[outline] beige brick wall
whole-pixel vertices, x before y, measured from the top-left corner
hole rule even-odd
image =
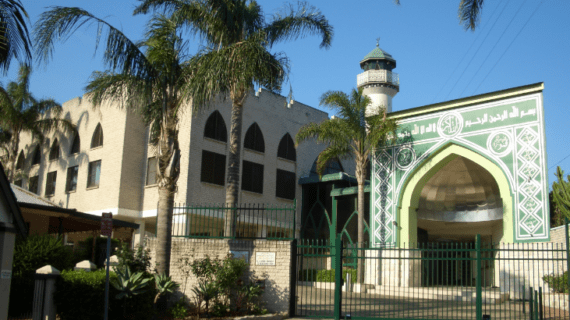
[[[563,245],[565,248],[566,244],[565,228],[564,226],[560,226],[558,227],[552,228],[550,231],[550,242],[555,243],[559,243]]]
[[[259,240],[255,241],[221,240],[179,239],[173,239],[172,244],[171,267],[170,273],[173,279],[181,285],[179,295],[184,289],[184,278],[181,268],[180,258],[188,258],[192,261],[206,256],[223,259],[230,251],[247,251],[249,255],[249,264],[248,277],[252,276],[265,280],[265,290],[262,296],[266,308],[271,312],[288,312],[290,295],[289,287],[290,283],[290,271],[291,243],[287,241],[271,241]],[[256,256],[257,252],[275,252],[275,266],[256,266]],[[185,293],[188,298],[194,300],[192,289],[197,283],[196,278],[192,274],[185,282],[186,287]],[[155,260],[155,249],[157,243],[155,239],[147,239],[147,244],[151,252],[152,264]]]

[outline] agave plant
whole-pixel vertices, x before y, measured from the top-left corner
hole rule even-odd
[[[146,292],[149,282],[152,278],[145,277],[144,273],[140,272],[132,273],[129,267],[125,265],[125,268],[117,268],[116,270],[117,278],[112,280],[111,283],[119,292],[115,297],[117,300],[124,299],[123,308],[123,315],[126,316],[126,311],[127,299],[129,299],[136,295]]]
[[[161,295],[174,292],[175,289],[179,287],[179,284],[178,284],[172,280],[170,276],[168,276],[165,274],[156,274],[154,275],[156,290],[157,288],[157,293],[154,300],[155,305]]]
[[[219,291],[215,284],[211,283],[199,283],[197,287],[196,285],[192,290],[196,295],[198,299],[198,308],[200,308],[201,302],[203,300],[206,304],[206,312],[209,312],[209,301],[216,297],[217,296]]]

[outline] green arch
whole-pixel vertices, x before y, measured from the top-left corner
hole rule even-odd
[[[461,156],[471,160],[477,163],[487,170],[493,177],[497,183],[503,203],[503,235],[501,242],[512,243],[514,239],[514,227],[513,200],[512,189],[508,179],[502,169],[493,161],[481,154],[466,147],[454,143],[450,143],[441,147],[414,169],[407,179],[401,190],[398,205],[397,219],[398,223],[397,237],[398,245],[405,243],[417,243],[417,211],[421,191],[427,182],[442,168],[451,161]]]

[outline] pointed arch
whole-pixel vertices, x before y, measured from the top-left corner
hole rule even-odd
[[[93,134],[92,140],[91,143],[91,148],[94,148],[103,146],[103,131],[100,123],[98,123]]]
[[[263,135],[257,123],[255,121],[249,128],[246,133],[245,138],[244,144],[244,148],[257,151],[264,153],[265,149]]]
[[[344,172],[343,166],[338,158],[333,158],[328,161],[323,172],[323,175],[336,173],[340,172]],[[318,175],[317,168],[318,156],[317,156],[312,165],[310,172],[311,175]]]
[[[55,160],[59,158],[60,150],[58,139],[56,138],[52,144],[51,149],[50,147],[49,160],[52,161],[50,160]]]
[[[293,161],[296,161],[296,152],[294,143],[292,138],[289,133],[286,133],[282,138],[279,144],[278,149],[278,157],[286,159]]]
[[[23,150],[21,150],[17,159],[16,166],[16,170],[19,170],[24,168],[25,158]]]
[[[36,165],[40,164],[41,160],[41,150],[39,145],[37,145],[34,149],[33,153],[32,154],[32,158],[31,165]]]
[[[452,143],[443,146],[426,159],[415,168],[407,178],[400,192],[399,205],[399,220],[398,225],[399,239],[400,243],[415,243],[417,240],[417,214],[416,209],[418,208],[422,189],[435,174],[446,165],[453,160],[459,157],[464,157],[476,163],[487,170],[494,178],[498,186],[503,206],[503,237],[502,242],[512,243],[514,238],[513,229],[514,224],[513,205],[513,198],[511,186],[508,178],[502,168],[484,155],[465,147]]]
[[[72,138],[72,142],[69,154],[74,154],[79,153],[80,149],[80,138],[79,134],[77,130],[74,130],[74,134]]]
[[[208,118],[206,122],[205,127],[204,135],[205,137],[224,142],[227,142],[227,131],[224,119],[218,110],[215,110]]]

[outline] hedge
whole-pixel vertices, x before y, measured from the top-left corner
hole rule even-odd
[[[318,282],[335,282],[335,270],[315,269],[307,269],[299,271],[299,275],[298,279],[301,281]],[[346,282],[347,274],[351,274],[352,283],[356,282],[357,272],[355,269],[343,269],[343,280],[345,280]]]

